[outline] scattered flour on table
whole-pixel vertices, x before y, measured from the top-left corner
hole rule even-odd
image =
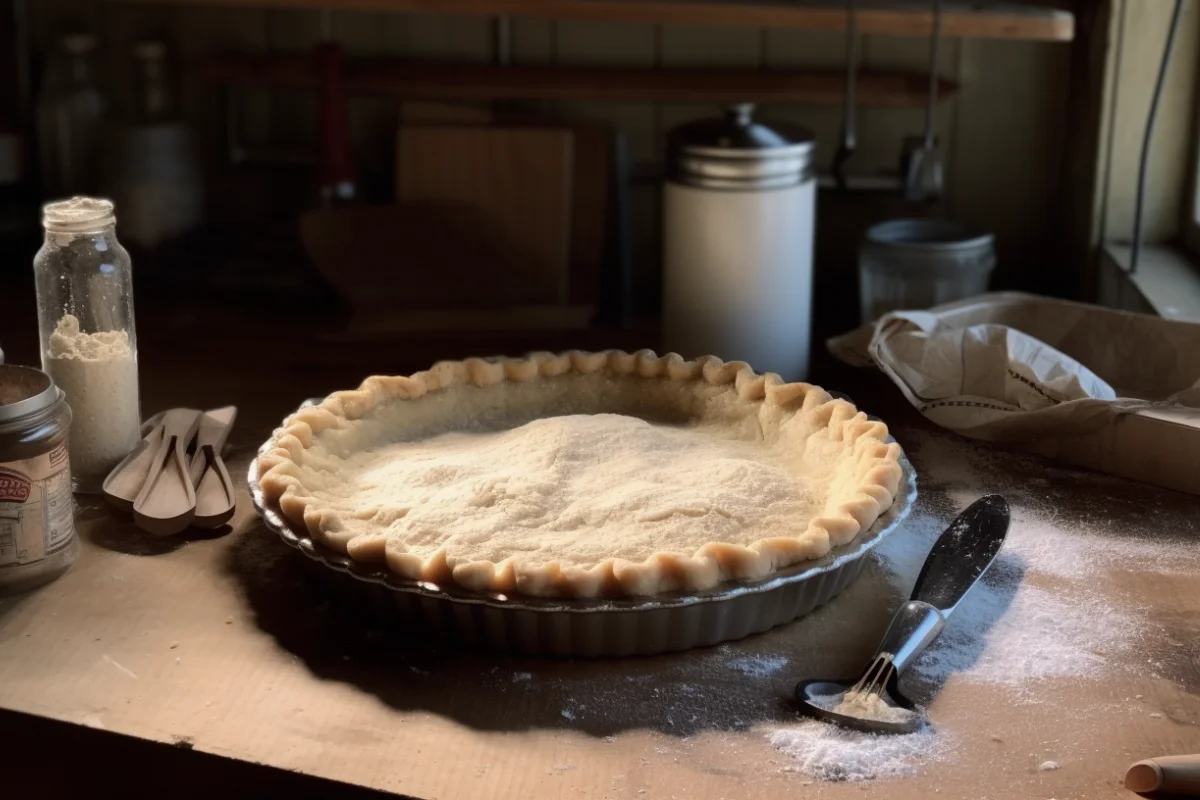
[[[926,729],[909,734],[895,735],[870,734],[842,729],[830,724],[813,720],[807,720],[769,733],[769,741],[774,747],[797,762],[795,766],[786,768],[824,781],[860,781],[914,775],[922,765],[944,759],[951,749],[949,736]]]
[[[748,677],[765,678],[780,672],[788,664],[788,658],[781,656],[741,656],[728,662],[728,667]]]
[[[51,336],[45,357],[46,367],[54,382],[64,393],[73,415],[69,441],[69,451],[72,474],[89,482],[103,478],[137,443],[140,437],[137,369],[128,335],[125,331],[83,332],[76,317],[68,314],[61,319]]]

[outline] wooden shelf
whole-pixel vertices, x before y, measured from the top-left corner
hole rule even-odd
[[[374,61],[352,61],[346,65],[344,84],[348,93],[356,95],[397,95],[409,99],[570,99],[631,102],[675,101],[680,102],[786,102],[825,106],[842,104],[846,76],[839,70],[664,69],[592,67],[549,67],[430,64],[389,59]],[[317,89],[318,79],[312,58],[304,55],[284,56],[220,55],[205,63],[205,74],[213,83],[259,85]],[[858,103],[865,107],[921,107],[927,102],[928,76],[919,73],[864,71],[858,75]],[[945,99],[957,93],[958,85],[944,80],[939,83],[939,98]]]
[[[342,11],[386,11],[452,15],[498,16],[530,16],[546,18],[738,27],[840,31],[845,30],[846,14],[843,3],[811,0],[735,2],[731,0],[119,0],[125,2],[184,5],[195,4],[269,8],[324,8]],[[942,19],[942,33],[949,37],[1066,41],[1074,39],[1074,15],[1069,11],[1038,5],[1004,3],[946,2]],[[932,16],[927,2],[914,1],[859,9],[858,30],[866,34],[924,37],[930,35]]]

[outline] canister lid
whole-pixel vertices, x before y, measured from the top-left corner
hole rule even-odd
[[[671,131],[668,140],[668,175],[671,180],[696,186],[731,189],[776,188],[802,183],[812,177],[812,159],[816,144],[814,135],[805,128],[783,124],[767,125],[753,120],[754,103],[730,106],[723,118],[706,119],[684,124]]]
[[[61,392],[55,385],[49,375],[35,368],[13,365],[0,364],[0,422],[5,422],[28,416],[47,409],[60,400]]]

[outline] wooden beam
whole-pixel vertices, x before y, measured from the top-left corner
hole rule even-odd
[[[343,11],[385,11],[448,15],[501,16],[529,16],[546,18],[738,27],[817,30],[834,32],[846,30],[846,12],[842,3],[815,0],[734,2],[730,0],[122,0],[118,1],[183,5],[195,4],[269,8],[328,8]],[[1057,41],[1071,41],[1074,36],[1074,16],[1070,11],[1016,3],[978,4],[974,2],[946,2],[942,18],[942,33],[949,37],[965,37]],[[925,37],[931,33],[932,15],[927,2],[914,1],[859,9],[858,29],[862,34]]]
[[[344,79],[347,93],[358,95],[395,95],[410,99],[566,99],[631,102],[677,101],[682,102],[785,102],[834,107],[843,101],[845,77],[842,71],[782,69],[556,67],[438,64],[384,59],[348,62]],[[266,85],[316,90],[319,81],[312,58],[304,55],[284,56],[221,55],[208,60],[203,70],[210,81],[223,84]],[[922,107],[927,100],[928,76],[917,73],[866,70],[858,75],[857,98],[863,107]],[[958,85],[944,80],[939,83],[939,100],[956,94]]]

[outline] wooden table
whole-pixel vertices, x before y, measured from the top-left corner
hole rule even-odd
[[[423,798],[491,797],[706,798],[890,797],[1121,798],[1124,767],[1145,756],[1200,752],[1200,643],[1194,635],[1200,604],[1195,576],[1165,561],[1198,538],[1198,498],[1056,466],[1036,458],[992,450],[929,430],[881,379],[864,376],[830,378],[860,383],[851,390],[863,406],[888,418],[921,475],[921,499],[908,527],[932,531],[976,494],[1006,494],[1018,517],[1056,511],[1046,540],[1091,535],[1137,538],[1144,557],[1081,578],[1099,604],[1127,609],[1140,626],[1122,654],[1096,652],[1106,666],[1092,677],[1057,676],[1024,687],[1024,701],[1014,703],[1010,687],[956,677],[926,690],[933,723],[954,740],[947,757],[909,777],[862,784],[816,782],[766,740],[766,730],[796,724],[788,693],[800,677],[850,674],[870,655],[897,595],[876,563],[852,589],[855,605],[879,611],[848,619],[846,596],[800,622],[724,647],[653,658],[595,661],[555,661],[460,652],[399,634],[330,602],[291,551],[260,525],[244,493],[230,530],[152,541],[95,503],[83,502],[77,523],[85,546],[79,563],[60,580],[32,594],[0,600],[0,751],[6,756],[5,796],[56,796],[85,791],[157,795],[355,796],[376,790]],[[297,400],[331,387],[328,374],[231,366],[201,370],[164,361],[145,369],[145,412],[172,404],[241,406],[230,471],[242,476],[254,449]],[[1067,580],[1026,557],[1021,582],[1054,593]],[[1038,770],[1049,759],[1062,765],[1055,771]],[[1160,554],[1148,533],[1165,538]]]

